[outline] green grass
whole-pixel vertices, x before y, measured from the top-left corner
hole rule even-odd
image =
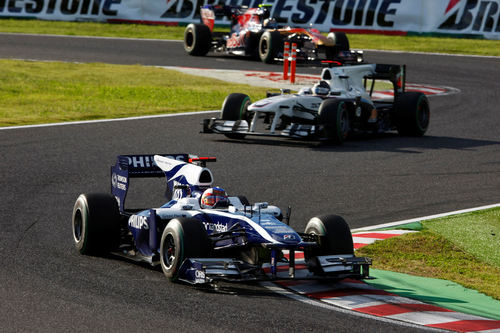
[[[364,247],[357,251],[357,255],[371,257],[374,261],[373,266],[374,268],[410,274],[420,276],[438,278],[453,281],[466,287],[477,290],[500,301],[500,208],[423,222],[423,230],[417,233],[412,233],[389,239]]]
[[[53,34],[66,35],[100,36],[113,37],[168,39],[183,40],[184,27],[128,24],[115,24],[88,22],[70,22],[12,19],[0,19],[0,32]],[[465,39],[444,37],[402,36],[348,34],[352,49],[372,49],[446,53],[500,56],[500,40]],[[229,29],[217,29],[222,32]]]
[[[0,76],[0,126],[7,126],[111,118],[192,111],[220,109],[223,100],[229,93],[241,91],[248,93],[253,100],[264,98],[266,89],[233,84],[227,82],[188,75],[175,71],[137,65],[133,66],[101,64],[102,63],[84,64],[53,62],[41,62],[6,60],[0,60],[1,71]]]
[[[424,227],[428,229],[432,232],[441,235],[455,244],[466,252],[487,263],[495,266],[500,267],[500,209],[493,209],[482,212],[474,212],[457,216],[453,216],[423,223]]]

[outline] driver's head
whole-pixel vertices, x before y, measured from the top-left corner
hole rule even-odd
[[[201,208],[209,209],[210,208],[223,208],[229,206],[229,200],[227,195],[224,189],[217,187],[213,187],[215,188],[210,188],[204,191],[202,195],[200,204]]]
[[[263,21],[264,20],[270,18],[270,11],[271,7],[269,5],[261,4],[258,9],[257,12],[257,14],[261,16]]]
[[[312,90],[314,94],[319,95],[328,95],[330,91],[330,85],[325,81],[320,81],[320,82],[314,85]]]

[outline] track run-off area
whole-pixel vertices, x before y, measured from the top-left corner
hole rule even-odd
[[[245,195],[252,201],[267,201],[283,208],[292,207],[291,225],[302,232],[310,217],[330,213],[342,215],[353,229],[384,223],[497,203],[500,186],[500,118],[498,114],[500,59],[492,58],[390,53],[367,51],[365,57],[367,62],[407,64],[407,81],[411,84],[458,89],[452,95],[430,96],[431,120],[429,131],[421,138],[400,137],[395,134],[346,142],[343,146],[327,147],[308,142],[288,140],[252,139],[242,142],[199,133],[201,120],[212,115],[203,114],[11,129],[0,131],[2,186],[0,193],[0,248],[3,253],[0,272],[1,320],[6,331],[126,330],[131,331],[161,328],[188,332],[222,331],[263,332],[297,331],[376,332],[424,331],[435,329],[406,323],[397,318],[380,320],[370,314],[358,315],[334,305],[322,306],[290,298],[260,285],[230,285],[217,292],[167,282],[160,270],[118,259],[80,256],[73,248],[70,221],[74,201],[81,192],[109,192],[109,168],[119,154],[184,152],[218,157],[217,163],[210,165],[217,185],[224,187],[230,195]],[[0,58],[95,62],[273,72],[280,72],[280,66],[224,56],[187,57],[179,42],[9,35],[0,35]],[[137,184],[137,200],[151,206],[161,203],[163,181]],[[298,67],[300,75],[319,75],[320,68]],[[285,292],[293,289],[286,285]]]

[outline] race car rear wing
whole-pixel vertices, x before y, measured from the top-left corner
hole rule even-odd
[[[345,73],[338,77],[344,79],[349,77],[349,73],[365,71],[364,76],[364,86],[368,91],[367,84],[367,80],[372,80],[370,89],[369,90],[370,96],[372,95],[376,80],[383,80],[390,81],[393,86],[395,96],[405,92],[406,78],[406,65],[384,64],[362,64],[351,66],[338,67],[329,63],[328,65],[329,69],[323,69],[321,76],[321,80],[329,81],[333,79],[336,73]]]
[[[130,178],[166,177],[168,198],[171,196],[177,199],[202,191],[210,186],[213,180],[212,173],[205,167],[207,162],[212,162],[216,161],[216,157],[200,157],[188,154],[157,154],[153,155],[119,155],[115,165],[111,167],[111,192],[115,197],[119,204],[120,211],[125,212],[125,201],[130,184]]]
[[[119,204],[120,211],[125,211],[125,202],[131,178],[165,177],[165,173],[157,166],[154,160],[154,155],[119,155],[115,165],[111,167],[111,192],[115,197]],[[189,162],[189,154],[159,154],[159,155],[172,158],[175,160]]]
[[[379,79],[384,80],[389,80],[393,84],[394,90],[395,95],[405,92],[406,74],[406,65],[397,65],[381,64],[377,64],[375,68],[375,73],[372,75],[366,78],[375,80]],[[373,89],[374,85],[372,84],[370,95],[373,93]]]

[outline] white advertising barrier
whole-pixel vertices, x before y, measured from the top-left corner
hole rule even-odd
[[[256,8],[260,3],[271,4],[271,16],[277,19],[278,23],[304,27],[311,25],[322,31],[341,30],[346,32],[379,33],[399,35],[420,34],[474,36],[500,40],[500,0],[263,0],[110,0],[0,0],[0,17],[35,18],[49,20],[82,21],[127,22],[173,25],[199,22],[199,7],[211,3],[231,5],[243,5]],[[221,17],[216,19],[216,24],[230,25],[228,18]]]

